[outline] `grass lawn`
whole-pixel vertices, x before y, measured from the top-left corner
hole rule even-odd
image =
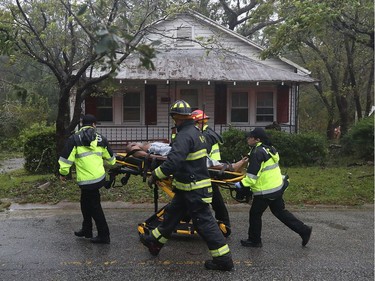
[[[284,195],[285,200],[287,204],[300,205],[322,204],[358,206],[365,204],[373,204],[374,200],[374,168],[373,164],[365,164],[361,165],[346,166],[323,168],[325,167],[316,167],[288,168],[287,172],[290,177],[290,184]],[[57,203],[63,200],[78,202],[80,193],[78,187],[73,180],[63,185],[53,174],[43,175],[33,175],[22,169],[15,171],[0,175],[0,203],[6,207],[9,201],[21,203]],[[121,175],[116,178],[116,186],[107,190],[103,188],[101,192],[103,201],[118,201],[138,203],[153,203],[153,191],[142,180],[142,176],[131,176],[127,185],[122,186],[120,181]],[[237,203],[231,198],[228,190],[222,188],[222,193],[227,203]],[[168,202],[170,198],[163,192],[159,191],[159,202]]]

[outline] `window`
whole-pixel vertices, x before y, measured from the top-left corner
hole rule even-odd
[[[257,108],[256,109],[256,121],[259,122],[273,122],[274,120],[274,115],[273,96],[273,92],[258,92],[256,95],[257,102],[256,103]]]
[[[231,122],[248,122],[248,93],[246,92],[238,92],[236,93],[232,93],[231,98]]]
[[[140,99],[140,93],[138,92],[130,92],[123,95],[123,121],[126,122],[140,122],[141,111],[140,104],[141,104]]]
[[[113,110],[112,97],[97,97],[96,101],[97,105],[96,112],[96,116],[98,121],[105,121],[112,122],[113,120]]]
[[[181,27],[177,27],[176,36],[176,45],[181,46],[191,46],[192,44],[192,27],[190,26],[179,26]]]
[[[199,108],[199,104],[198,91],[197,89],[181,89],[180,91],[180,95],[181,99],[186,101],[187,102],[188,102],[191,107],[192,111],[193,111]]]

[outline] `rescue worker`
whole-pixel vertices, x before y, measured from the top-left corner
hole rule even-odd
[[[192,115],[196,125],[201,131],[206,140],[207,146],[208,159],[216,161],[220,161],[221,159],[220,149],[219,145],[223,144],[222,137],[218,134],[210,127],[208,125],[209,116],[206,115],[203,111],[198,109],[192,112]],[[212,201],[211,205],[215,213],[215,217],[219,224],[222,229],[224,236],[227,237],[231,234],[231,227],[230,223],[229,214],[218,186],[217,184],[212,183],[212,188],[213,192]]]
[[[256,128],[247,134],[247,142],[251,149],[249,156],[249,163],[246,177],[240,182],[236,183],[236,187],[244,194],[243,190],[252,191],[253,195],[252,205],[250,209],[249,220],[248,239],[240,241],[242,246],[249,247],[262,247],[261,231],[262,227],[262,215],[269,205],[272,214],[293,231],[299,234],[302,239],[302,246],[306,246],[310,238],[312,231],[312,227],[306,225],[286,209],[283,198],[283,193],[288,184],[287,178],[284,179],[279,166],[279,155],[277,151],[271,144],[263,128]]]
[[[140,234],[140,241],[147,247],[152,255],[157,256],[162,247],[166,243],[181,219],[188,213],[192,219],[197,231],[206,243],[213,258],[214,259],[205,261],[205,269],[214,270],[230,271],[234,267],[229,247],[226,242],[211,212],[209,205],[212,200],[212,190],[210,177],[206,164],[207,151],[204,137],[194,123],[192,117],[190,105],[186,102],[182,100],[178,100],[171,107],[170,114],[176,125],[178,132],[175,139],[172,143],[172,148],[168,155],[166,160],[157,168],[152,173],[148,180],[149,185],[152,186],[157,180],[166,178],[170,175],[173,175],[173,184],[175,188],[175,194],[172,200],[165,209],[164,219],[159,226],[154,229],[148,234]]]
[[[99,189],[105,185],[105,170],[103,164],[103,158],[110,164],[114,165],[116,161],[114,154],[110,147],[106,138],[96,132],[96,118],[92,115],[88,114],[82,117],[82,128],[77,132],[69,137],[58,161],[60,166],[59,172],[61,181],[65,182],[70,169],[74,163],[76,167],[76,179],[81,191],[80,204],[83,217],[82,229],[73,233],[79,237],[91,238],[91,243],[110,244],[110,235],[108,225],[101,205]],[[93,238],[92,223],[92,219],[94,219],[98,234],[97,236]]]

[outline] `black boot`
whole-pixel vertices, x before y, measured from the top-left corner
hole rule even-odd
[[[213,260],[209,260],[205,261],[205,268],[209,270],[210,270],[231,271],[234,267],[234,266],[231,255],[230,253],[220,257],[214,257]]]
[[[148,248],[150,253],[154,256],[157,256],[163,246],[163,244],[159,242],[154,238],[150,235],[144,234],[140,234],[140,240],[142,244]]]
[[[247,247],[251,247],[258,248],[262,247],[262,242],[255,242],[249,239],[245,240],[241,240],[240,242],[242,246]]]
[[[89,240],[93,243],[96,244],[110,244],[110,237],[108,236],[97,236]]]
[[[75,236],[79,237],[92,238],[93,236],[92,230],[88,230],[80,229],[81,230],[77,231],[74,232]]]
[[[303,247],[306,246],[310,239],[312,231],[312,227],[310,226],[308,226],[307,229],[307,231],[303,234],[300,235],[302,239],[302,245]]]

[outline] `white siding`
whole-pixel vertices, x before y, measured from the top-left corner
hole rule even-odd
[[[173,20],[168,20],[158,24],[157,27],[157,31],[166,36],[161,38],[159,34],[151,34],[147,36],[149,42],[156,40],[159,40],[163,42],[158,48],[167,49],[172,47],[181,49],[186,48],[203,48],[200,44],[195,43],[190,46],[182,47],[177,46],[175,39],[170,38],[176,38],[176,31],[178,26],[192,26],[193,30],[193,38],[205,38],[206,40],[213,37],[216,43],[214,47],[222,49],[222,48],[233,51],[257,61],[260,61],[264,64],[273,67],[290,71],[294,71],[295,67],[288,64],[279,59],[274,58],[274,59],[261,60],[259,56],[260,52],[260,49],[250,44],[246,39],[228,29],[229,33],[224,31],[209,23],[198,19],[188,14],[185,14]]]

